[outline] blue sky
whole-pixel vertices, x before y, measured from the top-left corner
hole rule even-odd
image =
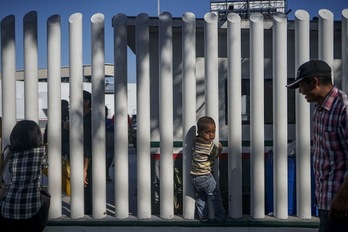
[[[112,32],[111,21],[113,16],[119,13],[123,13],[129,16],[136,16],[141,13],[146,13],[150,16],[157,16],[158,12],[158,0],[59,0],[55,1],[51,0],[10,0],[8,1],[2,0],[0,11],[0,20],[11,14],[15,15],[16,25],[16,41],[17,45],[16,56],[16,65],[17,69],[23,69],[23,49],[22,26],[23,16],[27,13],[34,10],[38,12],[39,39],[39,68],[46,68],[47,64],[46,49],[46,27],[47,19],[54,14],[58,14],[61,16],[62,38],[62,66],[68,66],[69,62],[68,43],[68,20],[70,15],[78,12],[83,15],[84,49],[84,64],[90,64],[90,18],[96,13],[102,13],[105,17],[105,63],[113,63],[113,55]],[[289,14],[289,20],[293,19],[296,10],[301,9],[307,10],[311,17],[317,16],[319,9],[327,9],[332,11],[336,20],[340,20],[342,10],[348,7],[348,0],[288,0],[288,9],[292,10]],[[173,17],[180,17],[186,12],[191,12],[195,14],[197,18],[202,18],[204,14],[210,11],[210,0],[160,0],[160,12],[169,11]],[[134,68],[129,67],[129,81],[134,83],[135,79]],[[131,53],[129,56],[129,63],[134,64],[134,57]]]

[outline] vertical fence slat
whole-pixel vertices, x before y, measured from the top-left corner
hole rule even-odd
[[[218,54],[218,17],[216,14],[209,12],[204,15],[204,53],[205,85],[205,115],[213,118],[216,124],[215,140],[214,141],[217,146],[220,140],[219,135],[219,95],[218,97],[219,89],[219,79],[218,75],[219,71]],[[218,186],[219,184],[219,161],[217,160],[214,165],[213,169],[214,171],[214,176]],[[215,218],[214,214],[214,210],[211,202],[209,197],[208,205],[209,209],[209,218]]]
[[[287,137],[288,133],[287,126],[287,90],[285,86],[287,85],[287,15],[280,13],[273,16],[273,97],[273,109],[273,164],[274,196],[274,214],[276,218],[283,219],[288,219],[288,189],[287,148]]]
[[[70,156],[71,172],[71,218],[75,220],[84,216],[84,165],[83,142],[83,76],[82,47],[83,42],[82,37],[82,14],[78,13],[74,13],[69,18],[69,47],[70,83],[70,118],[69,116],[70,124],[70,154],[74,154]]]
[[[37,29],[37,11],[32,11],[23,16],[23,26],[24,56],[24,87],[25,91],[24,106],[25,118],[33,121],[38,122],[38,52]]]
[[[227,99],[228,103],[228,167],[228,184],[229,216],[236,219],[242,217],[242,173],[242,136],[241,113],[241,104],[242,100],[241,97],[242,93],[241,88],[242,88],[241,71],[241,19],[239,15],[232,13],[230,13],[227,18],[227,86],[228,95]]]
[[[1,20],[1,69],[2,81],[1,85],[2,95],[1,97],[2,101],[2,141],[2,148],[9,144],[9,140],[10,134],[13,128],[16,123],[16,77],[16,56],[15,33],[15,15],[10,15]],[[7,177],[5,173],[5,177]]]
[[[333,64],[333,62],[334,52],[333,54],[334,48],[333,50],[334,44],[334,22],[333,24],[334,17],[333,13],[331,11],[324,9],[320,10],[319,10],[318,14],[319,18],[318,31],[318,58],[327,62],[328,64],[332,69],[332,79],[334,82],[335,76]]]
[[[348,92],[348,9],[346,9],[342,11],[342,34],[341,38],[342,44],[342,90],[346,92]]]
[[[174,217],[173,194],[173,149],[173,69],[172,65],[173,61],[172,40],[172,18],[170,13],[165,12],[160,14],[159,19],[159,94],[159,103],[160,147],[160,217],[166,219],[170,219]]]
[[[105,142],[105,72],[104,43],[104,15],[98,12],[91,17],[92,47],[92,76],[91,80],[92,84],[92,141],[93,144],[92,149],[92,174],[93,188],[92,192],[93,200],[93,217],[96,219],[104,218],[106,215],[106,171]]]
[[[310,161],[311,157],[310,140],[310,135],[311,131],[310,124],[310,106],[304,97],[297,90],[295,94],[296,116],[296,188],[297,210],[297,216],[304,219],[307,219],[311,218],[311,212],[310,208],[311,202],[311,178],[310,174],[311,166]],[[299,66],[310,59],[310,53],[309,14],[305,11],[299,10],[295,12],[295,76]]]
[[[127,98],[127,18],[125,14],[118,14],[113,18],[114,34],[114,71],[115,75],[114,79],[115,87],[115,94],[114,98],[115,110],[115,126],[114,130],[115,136],[115,152],[114,156],[115,164],[115,198],[116,218],[121,219],[127,218],[129,214],[129,187],[128,178],[129,174],[128,165],[128,120],[127,107],[128,103]]]
[[[348,92],[348,9],[344,9],[343,11],[342,9],[342,35],[341,39],[342,43],[342,90],[346,92]]]
[[[260,13],[255,13],[250,16],[250,146],[251,154],[250,152],[251,160],[251,216],[255,218],[264,218],[265,214],[265,202],[264,195],[265,197],[264,175],[264,128],[264,36],[263,15]]]
[[[195,192],[191,180],[190,172],[192,153],[192,149],[196,132],[196,16],[192,13],[185,13],[182,18],[183,20],[183,29],[182,38],[183,42],[182,49],[183,71],[183,143],[184,141],[183,148],[183,216],[187,219],[194,219],[195,203]]]
[[[60,73],[61,67],[61,20],[59,15],[52,15],[47,21],[47,52],[48,66],[47,70],[48,112],[48,120],[47,129],[48,133],[47,137],[48,149],[48,160],[49,164],[48,177],[49,182],[48,189],[52,197],[50,205],[50,218],[60,218],[62,214],[62,172],[61,143],[62,145],[61,136],[62,129],[61,124],[62,120],[66,120],[61,118],[61,77]]]
[[[205,22],[204,35],[204,52],[205,60],[204,58],[205,78],[205,96],[206,110],[205,115],[209,116],[213,118],[216,124],[216,134],[215,142],[219,142],[219,99],[218,95],[219,91],[218,72],[219,68],[218,57],[218,18],[216,14],[212,13],[206,13],[204,17]]]
[[[151,169],[150,128],[150,72],[149,27],[149,18],[147,14],[141,13],[136,18],[136,55],[137,95],[137,182],[137,190],[138,208],[137,212],[140,219],[146,219],[151,218]]]

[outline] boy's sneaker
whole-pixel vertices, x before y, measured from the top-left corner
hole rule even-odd
[[[198,216],[198,220],[201,222],[207,222],[209,220],[206,218],[199,218]]]

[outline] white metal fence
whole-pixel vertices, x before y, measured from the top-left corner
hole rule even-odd
[[[194,219],[194,193],[189,174],[191,151],[195,131],[197,103],[196,98],[197,87],[196,82],[197,65],[196,46],[196,19],[193,13],[184,13],[180,29],[182,53],[181,60],[182,70],[181,77],[182,119],[173,118],[173,111],[176,107],[173,102],[177,96],[173,96],[173,49],[175,41],[172,28],[172,15],[166,11],[158,17],[158,106],[159,116],[156,122],[151,118],[151,90],[150,60],[154,52],[151,46],[149,16],[143,12],[135,18],[135,32],[137,100],[137,216],[140,220],[152,217],[151,201],[151,129],[153,124],[158,122],[160,147],[160,218],[169,219],[174,218],[173,197],[173,165],[174,120],[179,120],[182,128],[183,178],[183,218]],[[288,76],[288,63],[290,58],[295,62],[295,68],[310,58],[310,20],[307,12],[299,9],[295,14],[294,56],[289,58],[287,47],[288,20],[284,14],[276,14],[272,22],[272,61],[273,91],[273,136],[274,166],[274,216],[283,220],[288,217],[287,188],[287,154],[288,134],[286,85]],[[265,155],[264,105],[269,103],[263,101],[264,65],[264,20],[261,14],[256,13],[251,15],[249,23],[250,121],[250,215],[254,218],[265,218]],[[230,218],[242,218],[242,154],[241,93],[242,65],[241,26],[242,22],[238,14],[228,14],[226,22],[227,40],[227,80],[228,122],[227,129],[228,177],[228,209]],[[127,53],[129,18],[123,14],[117,14],[112,22],[114,32],[115,114],[117,118],[115,123],[115,219],[123,219],[129,216],[127,101]],[[82,58],[82,14],[76,13],[69,17],[70,117],[71,168],[71,219],[84,217],[84,210],[82,110],[83,69]],[[49,190],[52,196],[50,212],[50,219],[62,217],[60,131],[60,93],[61,45],[61,19],[59,15],[54,15],[47,19],[48,118]],[[96,14],[91,17],[92,49],[93,154],[93,219],[105,218],[106,206],[104,108],[105,104],[104,67],[104,15]],[[8,143],[10,133],[16,122],[15,55],[16,51],[15,42],[15,17],[11,15],[1,20],[1,50],[3,145]],[[296,95],[296,107],[297,181],[297,217],[306,219],[311,218],[310,158],[310,107],[304,99]],[[219,87],[219,38],[220,22],[215,14],[207,13],[204,18],[204,89],[205,115],[211,115],[220,126]],[[24,48],[25,118],[38,121],[37,82],[38,63],[37,18],[36,12],[29,12],[24,18]],[[321,10],[318,19],[318,57],[334,65],[334,29],[332,12]],[[348,9],[342,12],[341,32],[340,69],[343,89],[347,91],[348,65]],[[216,135],[218,141],[220,127]]]

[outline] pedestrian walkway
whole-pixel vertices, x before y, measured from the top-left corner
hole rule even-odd
[[[318,219],[306,220],[306,223],[295,217],[291,217],[287,220],[281,220],[270,217],[261,220],[257,220],[247,217],[241,219],[235,220],[230,219],[223,223],[211,222],[202,223],[197,220],[187,220],[177,216],[171,220],[164,220],[154,216],[148,220],[140,220],[132,216],[125,220],[117,220],[114,218],[109,216],[102,220],[91,220],[91,218],[86,217],[80,220],[65,220],[64,218],[59,221],[51,221],[44,231],[47,232],[65,232],[72,231],[76,232],[83,231],[87,232],[92,231],[104,232],[109,231],[120,231],[127,232],[140,231],[145,232],[149,231],[168,232],[176,231],[189,232],[210,232],[214,231],[255,232],[313,232],[317,231]]]
[[[136,151],[133,147],[129,147],[129,152],[129,206],[130,216],[136,217],[137,213],[137,207],[136,202],[137,204],[136,180],[137,176],[136,167],[137,156],[136,155]],[[115,193],[113,175],[114,177],[114,164],[112,164],[110,168],[110,176],[112,180],[106,182],[106,190],[107,212],[107,216],[111,217],[115,217]],[[71,197],[62,192],[62,208],[63,206],[62,215],[63,215],[62,219],[66,220],[70,220],[70,198]],[[47,179],[42,182],[47,183]]]
[[[167,232],[177,231],[182,232],[194,232],[231,231],[232,227],[234,232],[274,232],[278,231],[283,232],[312,232],[317,231],[318,222],[318,218],[314,217],[309,220],[302,220],[296,217],[290,217],[286,220],[280,220],[270,216],[266,216],[265,219],[259,220],[254,219],[247,214],[241,219],[229,219],[223,223],[218,223],[214,221],[204,223],[197,220],[189,220],[179,216],[175,216],[175,218],[170,220],[161,219],[158,215],[153,215],[151,219],[141,220],[137,218],[137,201],[136,180],[137,176],[136,165],[137,158],[135,149],[130,146],[129,153],[129,218],[120,220],[115,218],[114,191],[114,181],[106,182],[107,194],[107,217],[97,220],[89,216],[79,219],[70,219],[70,197],[67,195],[63,195],[63,215],[60,219],[49,220],[48,225],[44,231],[47,232],[64,232],[73,231],[80,232],[96,231],[101,232],[114,231],[131,232],[140,230],[144,232],[150,231]],[[109,171],[112,178],[114,174],[113,164]]]
[[[143,232],[216,232],[229,232],[233,231],[234,232],[317,232],[318,229],[308,228],[275,228],[263,227],[259,228],[239,227],[233,227],[235,228],[227,227],[207,227],[205,226],[193,228],[191,227],[144,227],[138,226],[116,227],[101,227],[87,226],[81,227],[69,226],[64,227],[48,227],[43,231],[45,232],[91,232],[95,231],[102,232],[136,232],[140,231]]]

